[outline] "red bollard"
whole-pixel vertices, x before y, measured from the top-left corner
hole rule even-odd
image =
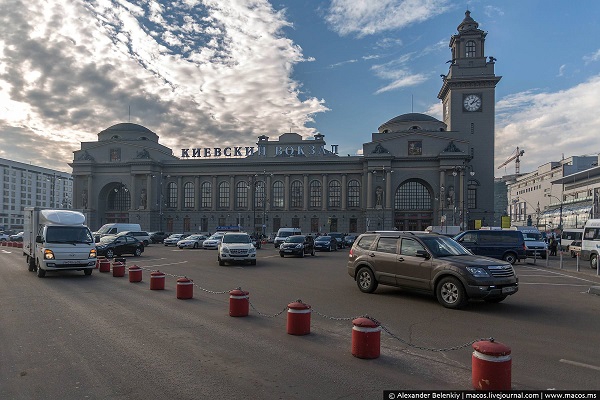
[[[230,296],[230,300],[229,315],[233,317],[243,317],[248,316],[249,312],[249,292],[244,291],[239,288],[229,292]]]
[[[288,304],[287,329],[287,333],[293,335],[305,335],[310,333],[310,325],[311,313],[310,306],[301,302],[301,300],[296,300],[298,301]]]
[[[110,262],[108,259],[104,258],[99,260],[99,272],[110,272]]]
[[[142,280],[142,270],[139,266],[135,265],[134,265],[128,268],[128,270],[129,282],[133,283],[134,282],[141,282]]]
[[[150,289],[153,290],[164,290],[165,286],[165,274],[159,271],[155,271],[151,273],[150,282]]]
[[[378,322],[366,317],[361,317],[353,320],[352,341],[352,355],[358,358],[369,359],[374,359],[380,357],[380,342],[381,328]]]
[[[10,240],[7,244],[8,247],[13,247],[13,242],[11,241]]]
[[[125,275],[125,264],[124,264],[121,262],[113,262],[112,270],[113,272],[113,277],[124,277]]]
[[[177,284],[176,288],[177,298],[180,299],[189,299],[193,298],[193,281],[186,277],[182,277],[177,280]]]
[[[23,242],[17,242],[17,247],[19,248],[23,248]]]
[[[495,342],[493,339],[475,342],[472,346],[474,350],[472,356],[472,384],[474,389],[487,391],[498,390],[511,390],[511,348],[501,343]]]

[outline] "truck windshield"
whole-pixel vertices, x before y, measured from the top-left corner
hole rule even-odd
[[[93,243],[94,241],[92,237],[88,228],[81,226],[77,227],[57,226],[48,226],[46,233],[46,242],[51,243]]]

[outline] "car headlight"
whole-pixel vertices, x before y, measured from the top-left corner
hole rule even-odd
[[[298,249],[302,248],[302,244],[297,244],[295,247]]]
[[[229,254],[229,249],[226,247],[222,247],[221,250],[221,252],[225,254]]]
[[[256,248],[252,247],[251,247],[249,251],[250,254],[255,253],[256,253]]]
[[[490,277],[490,276],[486,269],[479,267],[466,267],[467,271],[473,275],[475,277]]]
[[[97,256],[97,250],[95,249],[91,249],[89,254],[88,258],[96,258]]]
[[[45,249],[44,252],[44,259],[50,260],[55,258],[52,250],[48,249]]]

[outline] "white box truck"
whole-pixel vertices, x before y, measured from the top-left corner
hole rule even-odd
[[[39,278],[44,277],[47,271],[72,270],[83,270],[86,275],[91,275],[96,263],[96,244],[89,229],[85,224],[85,217],[81,212],[61,209],[48,209],[40,207],[26,207],[24,218],[23,252],[30,271],[36,271]]]

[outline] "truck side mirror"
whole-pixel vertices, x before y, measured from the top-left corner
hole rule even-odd
[[[38,243],[43,243],[43,239],[42,236],[38,235],[39,236],[36,236],[35,242]]]

